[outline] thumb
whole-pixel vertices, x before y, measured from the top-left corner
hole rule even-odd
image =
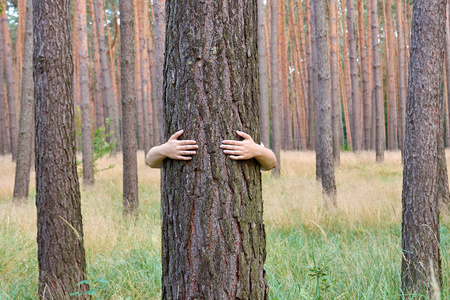
[[[176,140],[183,134],[184,130],[181,130],[177,132],[172,135],[169,140]]]

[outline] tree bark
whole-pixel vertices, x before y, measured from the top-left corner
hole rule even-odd
[[[108,131],[112,133],[111,138],[112,141],[117,140],[117,150],[121,148],[120,133],[119,123],[118,119],[117,102],[113,89],[108,64],[108,60],[106,55],[105,42],[104,24],[103,13],[103,0],[94,0],[95,15],[97,26],[97,33],[99,41],[100,62],[102,71],[102,92],[104,107],[107,111],[103,113],[109,118],[110,123],[110,127]]]
[[[132,0],[120,0],[119,4],[120,16],[120,35],[121,41],[120,45],[121,77],[121,88],[123,139],[123,212],[126,216],[138,215],[138,183],[137,160],[136,120],[135,76],[134,37],[134,19]]]
[[[163,95],[163,66],[162,62],[164,61],[164,49],[165,35],[166,23],[165,10],[166,12],[165,4],[166,0],[155,0],[153,4],[154,12],[154,19],[155,59],[156,74],[155,75],[155,83],[153,86],[156,91],[156,106],[157,110],[154,114],[158,117],[153,119],[153,123],[155,136],[155,140],[162,144],[163,141],[162,136],[163,128],[160,127],[164,124]]]
[[[6,11],[0,14],[0,22],[2,26],[3,34],[4,47],[3,48],[4,52],[5,66],[5,73],[7,92],[7,96],[9,112],[10,145],[11,145],[12,160],[15,161],[17,153],[18,131],[17,108],[17,95],[16,84],[14,80],[14,76],[12,59],[12,55],[8,24],[6,15]]]
[[[260,113],[261,135],[261,140],[264,145],[270,147],[269,107],[269,96],[267,66],[267,52],[266,45],[265,26],[264,0],[258,0],[258,45],[259,82],[260,96]]]
[[[71,8],[69,0],[34,0],[33,5],[34,37],[34,75],[36,108],[35,112],[36,122],[36,197],[38,228],[37,234],[39,271],[39,298],[48,299],[69,299],[69,294],[78,290],[85,291],[88,287],[84,284],[79,286],[75,285],[86,278],[86,269],[79,185],[76,162],[74,111],[72,87],[73,79],[72,51],[70,29]]]
[[[259,100],[257,46],[257,2],[246,0],[229,2],[227,7],[224,2],[167,1],[167,21],[166,55],[164,72],[165,128],[165,138],[184,127],[183,138],[196,140],[199,146],[198,153],[191,161],[165,160],[162,176],[162,213],[163,219],[162,274],[162,299],[269,299],[265,272],[263,267],[266,255],[261,186],[260,166],[254,159],[245,161],[234,161],[225,156],[219,147],[222,140],[238,138],[234,131],[241,129],[250,134],[259,144]]]
[[[380,52],[380,48],[378,20],[378,9],[377,0],[370,0],[372,5],[371,4],[372,34],[373,58],[373,76],[374,98],[376,114],[376,161],[381,164],[384,160],[385,140],[384,103],[382,93],[382,79],[381,75]]]
[[[272,53],[271,58],[271,102],[272,124],[272,148],[275,154],[277,162],[277,165],[271,173],[276,177],[280,176],[281,166],[280,162],[281,140],[281,103],[282,99],[281,80],[279,75],[280,65],[278,53],[278,4],[278,0],[271,0],[271,35],[270,52]]]
[[[340,162],[340,122],[343,122],[339,119],[341,107],[339,89],[339,80],[338,71],[339,65],[338,48],[339,46],[338,41],[337,18],[336,8],[337,8],[337,0],[330,0],[329,3],[330,27],[330,44],[331,48],[330,55],[330,63],[329,67],[331,72],[331,111],[332,118],[331,119],[333,161],[335,166],[339,166]]]
[[[326,18],[326,5],[325,0],[319,0],[314,2],[314,11],[316,35],[317,59],[317,68],[318,84],[317,88],[318,110],[316,110],[316,128],[319,134],[319,142],[320,148],[316,150],[316,160],[320,160],[320,165],[322,169],[321,176],[324,203],[325,207],[336,207],[336,189],[333,158],[332,135],[331,98],[331,80],[329,59],[328,52],[328,26]],[[329,5],[335,5],[332,1]]]
[[[445,22],[445,0],[417,0],[414,4],[412,25],[411,46],[406,114],[406,130],[404,154],[403,184],[402,203],[403,207],[402,220],[402,290],[404,294],[434,298],[440,298],[439,291],[442,284],[439,227],[439,199],[442,194],[442,186],[440,181],[442,158],[439,154],[442,146],[442,102],[441,93],[444,56]]]
[[[31,165],[33,132],[34,130],[34,93],[33,70],[33,23],[32,0],[27,0],[26,9],[26,29],[24,37],[24,51],[22,80],[21,108],[17,159],[15,177],[15,181],[13,198],[17,202],[26,202],[29,194],[30,171]],[[1,96],[0,101],[2,101]]]

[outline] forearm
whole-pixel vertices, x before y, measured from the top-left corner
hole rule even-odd
[[[165,144],[161,144],[163,145],[156,146],[150,149],[150,150],[146,156],[146,164],[152,168],[160,168],[163,161],[167,156],[164,153],[164,148]]]
[[[258,155],[253,156],[260,164],[263,170],[267,171],[273,169],[276,165],[276,159],[275,155],[271,149],[266,148],[262,145],[257,145],[260,147]]]

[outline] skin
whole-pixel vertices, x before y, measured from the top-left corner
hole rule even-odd
[[[274,168],[276,164],[276,159],[274,153],[269,149],[254,142],[252,138],[247,134],[241,131],[236,131],[236,133],[244,139],[242,141],[232,140],[224,140],[220,146],[224,153],[228,155],[230,159],[237,160],[245,160],[255,158],[260,164],[263,170],[270,170]],[[153,147],[148,153],[146,157],[146,164],[153,168],[160,168],[163,161],[166,158],[181,160],[191,160],[193,155],[195,155],[198,148],[195,140],[177,140],[185,132],[181,130],[171,136],[167,142],[161,145]]]

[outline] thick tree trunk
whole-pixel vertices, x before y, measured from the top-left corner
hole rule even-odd
[[[184,128],[183,139],[195,139],[199,146],[198,153],[191,162],[165,159],[162,177],[162,245],[162,299],[269,299],[264,264],[266,254],[261,185],[260,166],[254,159],[246,161],[234,161],[225,156],[219,147],[222,140],[238,138],[235,131],[239,129],[248,133],[259,143],[259,101],[257,47],[257,2],[246,0],[232,1],[226,6],[221,2],[200,2],[192,1],[167,1],[167,21],[166,56],[164,69],[165,131],[166,138],[179,129]]]
[[[5,69],[5,73],[7,92],[7,96],[9,112],[9,117],[10,141],[12,157],[13,161],[17,160],[16,159],[17,151],[18,131],[17,108],[17,96],[16,83],[14,82],[14,78],[11,46],[6,12],[0,13],[0,20],[1,26],[0,30],[3,30],[3,38],[4,44],[3,51],[4,49]]]
[[[22,78],[21,103],[20,125],[19,129],[18,147],[14,191],[13,198],[18,202],[26,202],[29,194],[30,171],[31,165],[33,135],[34,127],[34,93],[33,70],[33,23],[32,0],[27,0],[26,14],[26,27],[24,45],[24,53]],[[0,101],[2,101],[1,96]]]
[[[276,177],[280,176],[281,166],[280,162],[281,140],[281,107],[282,95],[280,74],[279,71],[281,67],[278,54],[278,20],[279,22],[278,13],[278,0],[271,0],[271,31],[270,52],[272,53],[271,58],[271,92],[271,103],[272,125],[272,148],[276,156],[277,161],[277,165],[271,173]]]
[[[137,160],[136,120],[135,78],[134,33],[133,9],[132,0],[120,0],[119,4],[120,14],[120,34],[121,40],[120,47],[121,81],[121,90],[123,137],[123,212],[125,216],[138,215],[138,183]]]
[[[76,162],[74,111],[72,87],[73,75],[72,52],[70,29],[70,0],[34,0],[33,4],[34,32],[34,74],[36,109],[36,197],[38,228],[39,297],[45,299],[68,299],[70,293],[89,288],[84,284],[79,286],[75,285],[86,278],[86,269],[79,185]]]
[[[354,14],[354,4],[353,0],[347,0],[347,15],[349,47],[350,68],[351,80],[352,103],[353,123],[352,133],[353,149],[356,152],[361,150],[362,135],[361,126],[360,96],[359,82],[359,78],[357,62],[356,37],[356,24]]]
[[[264,145],[268,147],[270,146],[270,138],[269,115],[269,86],[267,68],[267,52],[266,45],[265,26],[264,0],[258,0],[258,50],[259,78],[260,100],[260,113],[261,135],[261,140]]]
[[[87,20],[86,15],[87,13],[85,0],[77,0],[75,3],[76,7],[77,23],[78,29],[77,27],[79,41],[78,42],[78,50],[80,94],[82,142],[83,177],[83,184],[89,186],[94,184],[93,150],[92,139],[92,128],[91,121],[90,100],[89,73],[89,66],[88,43]]]
[[[339,166],[340,162],[340,122],[342,122],[339,118],[341,109],[339,87],[339,80],[338,71],[339,65],[338,46],[339,48],[338,40],[337,17],[336,9],[337,7],[337,0],[330,0],[329,3],[330,27],[330,47],[331,45],[330,57],[331,85],[331,108],[332,106],[331,114],[332,140],[333,160],[335,166]]]
[[[4,76],[4,49],[3,34],[0,25],[0,122],[1,146],[0,153],[3,154],[10,153],[10,149],[8,140],[7,127],[7,122],[5,97]]]
[[[324,203],[325,207],[332,207],[336,206],[336,189],[333,158],[332,138],[331,97],[331,80],[329,59],[328,52],[328,26],[326,16],[326,0],[319,0],[314,2],[314,12],[316,32],[317,64],[318,86],[317,88],[318,110],[316,110],[316,127],[318,134],[320,148],[316,150],[316,160],[320,160],[320,165],[322,169],[321,176]],[[329,5],[335,5],[332,1]]]
[[[373,63],[373,79],[374,95],[376,122],[376,160],[379,164],[384,161],[385,142],[385,133],[384,110],[384,104],[382,92],[382,79],[381,75],[380,52],[380,48],[378,20],[378,9],[377,0],[369,0],[372,1],[371,9],[372,7],[371,14],[372,23],[371,25],[372,29]]]
[[[442,135],[442,100],[441,96],[442,78],[442,70],[444,61],[445,17],[445,0],[417,0],[414,4],[411,41],[411,56],[410,60],[406,114],[406,130],[404,154],[403,186],[402,201],[403,206],[402,223],[402,289],[405,294],[438,299],[442,280],[439,228],[439,199],[443,193],[440,178],[442,159],[440,152]]]
[[[163,128],[161,128],[164,123],[163,96],[163,72],[164,50],[166,22],[165,12],[166,14],[165,0],[155,0],[153,4],[154,12],[154,17],[155,61],[155,81],[153,85],[156,96],[156,103],[155,107],[156,109],[154,116],[158,117],[153,119],[153,123],[155,136],[155,141],[162,143],[163,141],[162,136]]]
[[[405,129],[405,111],[406,101],[405,68],[405,54],[406,50],[405,45],[404,28],[402,0],[396,0],[397,14],[397,25],[398,47],[398,98],[399,102],[398,137],[399,147],[403,154],[404,145]]]
[[[100,61],[102,72],[102,94],[103,98],[104,108],[106,107],[107,112],[104,111],[105,117],[108,116],[110,123],[109,132],[112,132],[111,139],[117,141],[117,149],[121,149],[120,132],[118,117],[117,105],[117,101],[115,95],[112,84],[108,64],[108,60],[106,55],[105,42],[104,24],[103,15],[103,0],[94,0],[95,16],[96,18],[100,57]]]

